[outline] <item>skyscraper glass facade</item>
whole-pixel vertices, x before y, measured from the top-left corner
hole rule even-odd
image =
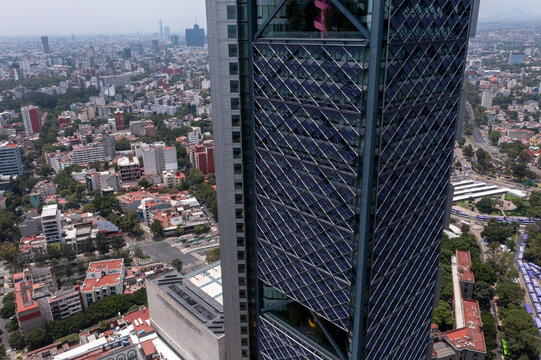
[[[250,359],[424,359],[429,353],[429,331],[438,279],[438,262],[448,191],[473,0],[257,0],[250,2],[223,1],[213,4],[216,14],[243,7],[242,22],[221,24],[223,38],[251,39],[241,55],[250,61],[234,69],[246,80],[239,95],[230,94],[232,110],[238,103],[239,140],[242,144],[244,225],[236,230],[244,231],[247,288],[243,294],[249,294],[248,316],[240,324],[250,335]],[[220,40],[219,26],[209,22],[213,99],[227,94],[212,67],[221,57],[211,46]],[[236,134],[220,129],[215,140],[217,151],[231,151],[230,139]],[[226,191],[224,175],[224,165],[217,166],[218,192]],[[222,252],[232,253],[233,235],[222,237]],[[213,115],[216,128],[231,122],[222,112]],[[236,205],[219,196],[219,211],[228,211]],[[224,288],[224,304],[239,300],[228,297]]]

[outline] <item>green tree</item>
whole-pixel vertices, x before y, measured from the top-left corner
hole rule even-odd
[[[183,262],[180,259],[176,258],[172,260],[171,264],[178,272],[182,271],[183,266]]]
[[[48,332],[44,329],[40,328],[32,331],[26,335],[25,340],[28,345],[29,350],[37,349],[46,345],[50,344],[53,340]]]
[[[496,272],[493,267],[488,264],[478,261],[474,261],[471,268],[473,272],[476,283],[483,282],[492,286],[497,280],[497,276]]]
[[[76,258],[76,254],[71,245],[67,244],[62,244],[61,247],[60,252],[62,257],[68,259],[68,260],[72,260]]]
[[[17,320],[18,319],[14,318],[13,319],[9,321],[6,325],[6,330],[11,333],[12,332],[16,331],[19,329],[19,325]]]
[[[151,223],[150,228],[151,231],[155,236],[160,237],[164,237],[165,235],[164,229],[163,226],[160,221],[156,220],[155,220]]]
[[[99,195],[94,197],[92,204],[96,210],[97,211],[104,217],[108,217],[112,212],[115,207],[115,198],[112,196],[103,196]]]
[[[98,235],[96,237],[96,247],[100,254],[104,255],[108,253],[109,253],[109,244],[107,238],[102,233],[98,233]]]
[[[96,250],[93,242],[91,238],[89,238],[87,239],[82,241],[80,248],[81,251],[87,256],[94,254],[95,250]]]
[[[136,258],[141,259],[145,256],[143,251],[139,246],[135,246],[133,250],[133,256]]]
[[[519,285],[512,283],[505,282],[503,283],[499,283],[496,285],[495,292],[498,297],[498,301],[502,306],[507,307],[510,305],[519,305],[522,301],[524,297],[524,291]]]
[[[211,250],[206,253],[206,262],[209,264],[216,262],[220,260],[220,248],[216,248]]]
[[[469,233],[470,229],[470,226],[466,224],[462,224],[460,230],[461,228],[461,233],[464,234],[465,234]]]
[[[497,219],[491,218],[481,234],[489,243],[493,243],[504,244],[509,236],[511,236],[514,231],[516,231],[513,226],[506,223],[500,223]]]
[[[110,240],[110,245],[114,251],[118,253],[125,245],[125,241],[123,237],[119,236],[112,236]]]
[[[98,328],[100,332],[104,332],[108,330],[109,329],[109,325],[107,321],[103,320],[99,322]]]
[[[488,135],[489,139],[494,146],[498,146],[499,140],[501,136],[501,133],[498,131],[490,131]]]
[[[5,209],[0,209],[0,240],[5,241],[13,242],[19,238],[19,231],[17,225],[18,222],[13,212],[11,212]],[[13,261],[13,258],[2,259],[11,262]],[[4,249],[0,249],[0,256],[6,255],[1,253]]]
[[[117,141],[115,143],[115,147],[116,151],[123,151],[130,150],[131,146],[129,141],[125,138],[124,138]]]
[[[15,298],[14,293],[10,293],[5,295],[2,301],[3,305],[2,309],[0,311],[0,316],[4,319],[8,319],[11,317],[15,315],[16,311]]]
[[[492,164],[490,154],[484,150],[482,149],[478,149],[476,153],[477,164],[478,168],[481,173],[485,173],[489,172],[492,168]]]
[[[144,232],[139,224],[137,224],[133,226],[132,231],[131,231],[134,236],[139,237],[144,234]]]
[[[209,231],[209,226],[205,224],[203,225],[196,225],[193,230],[195,234],[201,234]]]
[[[182,236],[184,233],[184,228],[180,225],[178,225],[175,231],[175,234],[178,236]]]
[[[457,140],[457,142],[460,148],[461,148],[465,145],[466,141],[467,140],[463,137],[461,137],[461,138]]]
[[[518,358],[521,356],[525,356],[528,360],[538,359],[540,352],[539,343],[540,345],[539,331],[535,325],[534,321],[528,312],[524,308],[518,307],[512,307],[512,308],[500,310],[500,315],[505,333],[508,343],[508,348],[511,354],[511,358]]]
[[[11,264],[16,264],[19,257],[19,252],[18,248],[9,242],[8,241],[4,241],[0,246],[0,259],[7,262]],[[0,213],[0,220],[2,215]],[[0,234],[0,238],[2,238],[1,236]]]
[[[149,180],[145,178],[141,178],[138,182],[138,185],[145,188],[149,188],[153,185],[149,182]]]
[[[451,306],[446,302],[440,300],[439,305],[434,309],[433,314],[433,322],[438,325],[439,329],[444,332],[453,328],[455,321],[452,313]]]
[[[525,177],[527,173],[527,166],[530,160],[530,156],[526,151],[522,151],[512,163],[511,166],[511,170],[513,174],[516,178],[521,179],[525,178]]]
[[[484,336],[487,353],[485,359],[489,360],[490,359],[494,359],[495,357],[493,353],[493,350],[497,349],[498,345],[496,341],[497,334],[497,330],[494,318],[490,312],[486,311],[481,311],[482,328]]]
[[[473,147],[469,144],[465,146],[464,146],[463,150],[463,154],[466,158],[471,159],[473,157],[474,153]]]
[[[477,300],[479,300],[479,302],[483,304],[488,305],[490,300],[492,297],[492,291],[491,286],[487,283],[483,281],[476,281],[474,291],[474,295]]]
[[[487,197],[484,197],[476,203],[476,208],[482,213],[486,214],[490,214],[492,211],[494,207],[494,202],[491,198]]]
[[[10,335],[8,342],[10,347],[15,349],[17,350],[21,350],[25,348],[26,344],[25,340],[20,331],[16,331]]]

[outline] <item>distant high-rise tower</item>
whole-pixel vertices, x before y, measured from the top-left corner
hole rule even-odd
[[[156,52],[159,51],[160,47],[159,44],[159,40],[152,40],[151,44],[152,50]]]
[[[179,36],[177,35],[171,35],[170,37],[172,45],[179,45]]]
[[[39,111],[39,107],[32,105],[30,105],[25,107],[21,107],[21,113],[26,134],[26,135],[30,135],[38,133],[41,126],[41,115]]]
[[[203,28],[200,28],[198,24],[195,24],[193,28],[194,29],[186,29],[185,35],[186,37],[186,45],[189,46],[200,47],[204,47],[205,43],[205,32]]]
[[[206,0],[210,62],[223,293],[227,358],[232,359],[418,360],[432,358],[430,331],[433,307],[438,303],[439,261],[442,233],[449,216],[450,178],[470,27],[476,0],[253,0]]]
[[[160,37],[163,37],[164,34],[163,29],[163,25],[162,20],[159,20],[160,33]]]
[[[122,52],[123,59],[130,59],[132,55],[131,53],[131,49],[129,48],[124,48]]]
[[[42,47],[43,51],[45,54],[49,54],[50,52],[48,36],[42,36],[41,39]]]
[[[164,29],[164,36],[167,38],[169,38],[170,34],[170,28],[169,26],[165,26]]]

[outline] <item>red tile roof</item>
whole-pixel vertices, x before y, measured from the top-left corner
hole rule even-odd
[[[92,291],[93,291],[96,287],[99,288],[105,285],[114,285],[119,284],[120,280],[120,274],[110,274],[112,275],[107,275],[103,276],[99,279],[96,278],[86,279],[83,286],[83,292]]]
[[[472,261],[471,263],[470,251],[456,250],[457,261],[459,276],[460,281],[474,282],[474,275],[471,269]]]
[[[104,261],[94,262],[90,262],[88,272],[109,271],[111,270],[122,269],[123,259],[113,259],[115,260]]]
[[[141,343],[142,349],[144,353],[146,356],[150,356],[157,353],[157,351],[152,341],[153,340],[148,340]]]
[[[140,309],[125,315],[124,320],[128,323],[133,324],[136,333],[138,333],[143,330],[144,330],[146,334],[153,332],[154,330],[148,323],[150,316],[148,307]],[[137,325],[134,320],[141,320],[141,322],[137,321]]]
[[[461,349],[467,348],[471,350],[475,350],[481,352],[486,352],[483,332],[481,328],[482,324],[478,301],[464,298],[463,303],[466,326],[462,328],[446,332],[445,335],[450,343],[456,348],[460,350]]]
[[[36,309],[38,308],[38,302],[32,299],[32,287],[24,281],[21,281],[14,284],[15,292],[15,300],[18,313],[20,313]]]

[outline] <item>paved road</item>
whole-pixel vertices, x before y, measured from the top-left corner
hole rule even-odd
[[[143,251],[157,260],[171,263],[172,259],[179,258],[183,264],[183,271],[187,273],[196,270],[205,264],[205,262],[190,254],[184,254],[176,247],[171,245],[169,240],[163,240],[161,241],[152,241],[141,244],[137,244]]]
[[[478,244],[480,246],[481,250],[480,259],[482,263],[485,263],[486,261],[486,252],[487,246],[483,243],[481,235],[482,230],[477,230],[472,228],[474,227],[471,227],[470,230],[475,236]]]

